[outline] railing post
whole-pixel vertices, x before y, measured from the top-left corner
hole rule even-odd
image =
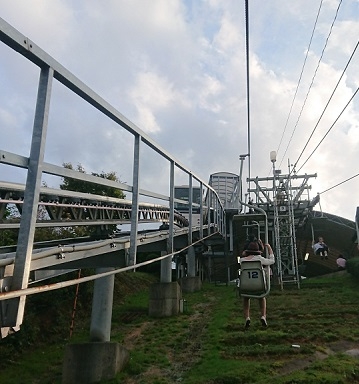
[[[207,201],[207,209],[208,215],[207,213],[208,221],[208,228],[207,233],[210,234],[211,232],[211,226],[212,206],[212,191],[210,190],[208,190]]]
[[[140,135],[135,135],[134,148],[133,176],[132,199],[131,219],[130,242],[130,254],[129,265],[136,265],[137,241],[138,224],[139,206],[139,168],[140,160],[139,162],[140,150],[140,145],[141,139]]]
[[[38,206],[46,139],[53,75],[53,69],[49,67],[41,68],[39,83],[33,130],[32,140],[28,168],[25,193],[17,246],[13,277],[11,285],[11,290],[18,290],[27,288],[28,284],[35,230],[35,226],[38,212]],[[8,302],[7,311],[4,325],[13,327],[22,323],[26,299],[26,295],[19,298],[13,299]]]
[[[192,213],[193,197],[193,181],[192,176],[193,175],[189,174],[189,225],[188,240],[188,244],[192,244],[193,239],[192,238],[192,233],[193,217]]]
[[[174,236],[174,168],[175,164],[172,160],[170,163],[170,184],[169,189],[170,187],[169,206],[169,236],[167,239],[167,254],[173,254]],[[172,259],[173,258],[169,257],[161,260],[161,275],[160,280],[164,283],[168,283],[172,281]]]
[[[203,236],[203,197],[203,184],[204,183],[200,182],[200,237],[202,240]]]

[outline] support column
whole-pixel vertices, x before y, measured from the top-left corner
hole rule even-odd
[[[170,283],[172,280],[172,262],[171,257],[167,257],[169,258],[162,259],[161,262],[160,281],[163,283]],[[161,251],[161,256],[163,256],[167,254],[167,252],[165,251]]]
[[[192,277],[196,276],[196,257],[193,245],[188,248],[187,259],[187,268],[188,277]]]
[[[114,275],[109,275],[95,280],[92,306],[92,310],[90,332],[90,341],[95,342],[106,342],[110,340],[113,300],[114,280]],[[101,273],[113,270],[115,268],[97,268],[96,273]]]
[[[197,276],[196,259],[195,251],[193,246],[190,246],[188,250],[187,259],[187,276],[179,280],[179,283],[181,287],[183,292],[194,292],[200,290],[202,287],[202,282],[200,276]]]
[[[114,275],[110,275],[95,280],[90,331],[90,342],[78,344],[70,344],[66,347],[63,368],[62,384],[93,383],[113,379],[116,375],[127,363],[129,359],[129,353],[124,347],[117,343],[110,341],[113,300],[114,282]],[[113,270],[115,268],[98,268],[96,272],[101,273]]]

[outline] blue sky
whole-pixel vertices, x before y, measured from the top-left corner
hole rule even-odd
[[[66,0],[0,0],[0,16],[52,56],[148,134],[159,144],[206,181],[211,173],[224,171],[239,173],[238,155],[247,153],[246,89],[244,19],[244,0],[199,0],[195,1],[165,0]],[[284,129],[304,61],[320,0],[250,0],[249,6],[251,149],[251,176],[267,177],[271,167],[269,152],[277,149],[283,134],[283,141],[277,154],[285,174],[288,162],[295,163],[318,120],[359,38],[359,0],[347,0],[343,2],[308,98],[297,125],[297,120],[340,0],[324,0],[310,51],[286,130]],[[115,171],[123,181],[130,181],[130,174],[126,167],[131,146],[121,145],[121,151],[115,143],[123,141],[127,136],[56,83],[53,89],[46,160],[60,165],[64,162],[81,163],[88,172]],[[0,115],[1,149],[27,155],[29,146],[38,77],[38,69],[1,44],[0,49]],[[299,174],[319,174],[312,182],[312,197],[358,173],[359,115],[359,99],[358,95]],[[328,130],[359,84],[359,53],[356,53],[331,103],[311,139],[298,165],[306,159]],[[358,202],[359,177],[322,195],[321,204],[322,210],[353,220]],[[161,187],[161,167],[156,158],[149,154],[142,173],[148,175],[143,188],[152,185],[154,178]],[[6,174],[8,168],[0,168],[5,179],[19,177]]]

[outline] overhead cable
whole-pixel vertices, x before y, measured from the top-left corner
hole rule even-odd
[[[282,134],[277,150],[277,154],[279,150],[286,130],[293,107],[298,91],[304,70],[305,65],[307,60],[311,45],[314,34],[318,20],[323,1],[324,0],[321,0],[312,32],[309,43],[306,53],[304,61],[299,78],[295,92],[290,108]]]
[[[248,164],[248,180],[250,180],[251,172],[251,147],[250,124],[250,119],[249,86],[249,23],[248,0],[245,0],[245,40],[246,62],[246,80],[247,88],[246,86],[247,94],[247,142]]]
[[[312,137],[322,118],[328,106],[344,75],[356,51],[359,45],[359,39],[346,65],[330,97],[327,102],[325,107],[318,120],[314,128],[298,158],[293,167],[293,169],[294,169],[302,156],[308,144]]]
[[[286,154],[293,137],[293,136],[298,125],[300,119],[308,98],[310,92],[314,82],[316,76],[320,65],[326,48],[330,37],[332,32],[333,27],[338,15],[339,9],[342,3],[342,0],[340,0],[340,2],[338,5],[335,16],[333,20],[327,37],[319,59],[310,84],[306,95],[301,109],[296,122],[287,146],[282,158],[280,165],[282,164],[285,154]],[[315,128],[312,133],[313,134],[316,128]]]
[[[349,181],[358,176],[359,176],[359,173],[355,175],[335,185],[331,187],[320,193],[321,194],[322,194],[330,190],[334,189],[334,188],[339,186]]]
[[[299,172],[311,157],[318,148],[320,145],[324,140],[330,131],[339,119],[345,110],[358,92],[359,90],[359,86],[354,93],[345,106],[340,113],[331,126],[315,148],[302,165],[297,171],[298,172]]]

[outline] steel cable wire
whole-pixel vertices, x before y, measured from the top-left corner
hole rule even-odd
[[[342,3],[342,0],[340,0],[340,2],[338,5],[335,16],[333,20],[327,37],[319,59],[310,84],[306,95],[301,109],[299,114],[291,136],[288,142],[288,144],[282,158],[280,165],[280,167],[282,163],[285,155],[286,154],[293,137],[297,127],[308,98],[309,94],[311,90],[320,65],[326,48],[333,29],[334,24],[337,19],[338,14],[340,7]],[[315,131],[317,126],[313,129],[311,136],[309,137],[311,138]],[[308,143],[310,139],[309,139],[307,143]]]
[[[318,120],[313,130],[304,147],[294,165],[293,168],[294,169],[302,156],[307,146],[313,135],[323,116],[333,96],[339,85],[339,84],[343,77],[355,53],[359,45],[359,39],[346,65],[330,97],[327,102],[325,107]]]
[[[309,43],[301,71],[296,88],[294,95],[286,121],[279,144],[277,150],[277,154],[282,144],[282,143],[284,135],[288,125],[289,119],[291,115],[293,107],[298,91],[301,81],[308,56],[312,42],[314,34],[317,24],[322,5],[323,1],[324,0],[321,0],[318,11],[316,17]],[[285,153],[283,156],[284,157]]]
[[[312,152],[305,161],[302,165],[298,170],[297,172],[299,172],[308,161],[318,148],[323,141],[337,122],[348,106],[358,92],[359,91],[359,87],[358,87],[347,103],[342,110],[331,126],[328,130],[324,136],[317,145]]]

